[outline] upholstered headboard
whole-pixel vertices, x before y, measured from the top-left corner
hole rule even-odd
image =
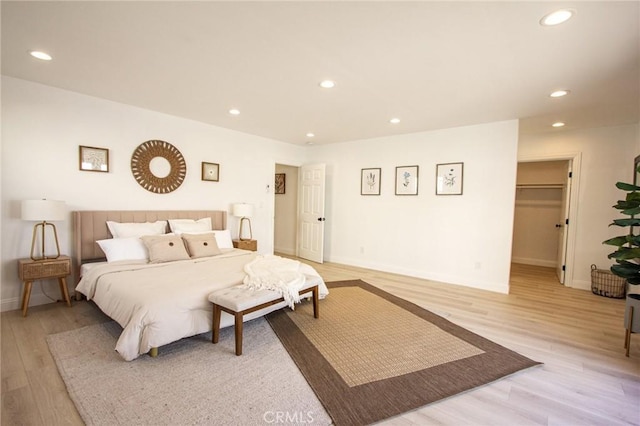
[[[183,210],[181,211],[73,211],[73,218],[74,228],[73,245],[74,251],[73,255],[76,268],[79,268],[82,263],[92,261],[105,260],[105,255],[95,241],[112,237],[106,224],[107,220],[124,223],[154,222],[158,220],[179,219],[200,219],[211,216],[213,230],[226,230],[227,222],[227,212],[219,210]]]

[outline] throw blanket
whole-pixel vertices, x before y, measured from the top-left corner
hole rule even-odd
[[[253,289],[265,289],[277,291],[280,293],[291,309],[294,309],[294,304],[300,301],[299,292],[305,282],[305,275],[299,271],[300,262],[272,255],[263,256],[259,255],[252,261],[246,264],[244,268],[247,275],[243,281],[246,287]]]

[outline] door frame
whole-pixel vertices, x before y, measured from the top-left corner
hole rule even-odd
[[[517,163],[526,162],[559,161],[566,160],[571,161],[572,167],[572,184],[570,188],[569,213],[569,225],[567,229],[566,265],[565,272],[565,281],[564,285],[568,287],[574,287],[573,282],[575,262],[578,208],[579,208],[578,197],[580,184],[581,164],[581,152],[564,153],[535,156],[524,156],[517,159]]]
[[[276,253],[276,245],[275,247],[276,237],[275,233],[276,229],[275,225],[276,219],[276,197],[274,183],[272,183],[267,185],[267,192],[271,192],[271,212],[270,231],[269,231],[272,241],[273,248],[272,253]],[[299,179],[299,171],[302,165],[303,164],[298,164],[291,161],[274,161],[274,176],[277,171],[278,166],[282,166],[297,169]],[[285,253],[283,254],[297,256],[297,225],[296,228],[296,233],[293,253]],[[298,208],[298,203],[296,203],[294,214],[297,222]],[[298,187],[298,183],[296,180],[296,188]]]

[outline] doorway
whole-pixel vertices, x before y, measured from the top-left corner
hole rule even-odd
[[[326,164],[321,163],[304,165],[299,167],[280,164],[275,164],[276,176],[276,185],[274,205],[274,251],[286,255],[292,255],[319,263],[323,263],[324,251],[325,205],[325,188]]]
[[[572,176],[572,160],[551,160],[547,161],[531,161],[518,163],[514,217],[512,256],[512,263],[547,267],[555,269],[558,281],[562,284],[566,283],[568,233]]]
[[[298,179],[299,171],[300,167],[280,164],[276,164],[275,173],[282,176],[283,185],[275,191],[274,210],[274,252],[291,256],[296,256],[297,232]]]

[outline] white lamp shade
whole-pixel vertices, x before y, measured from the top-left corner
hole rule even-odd
[[[64,201],[46,200],[23,200],[21,206],[21,219],[29,221],[61,221],[66,219],[66,206]]]
[[[253,205],[246,203],[236,203],[238,204],[233,204],[232,215],[236,217],[251,217],[253,212]]]

